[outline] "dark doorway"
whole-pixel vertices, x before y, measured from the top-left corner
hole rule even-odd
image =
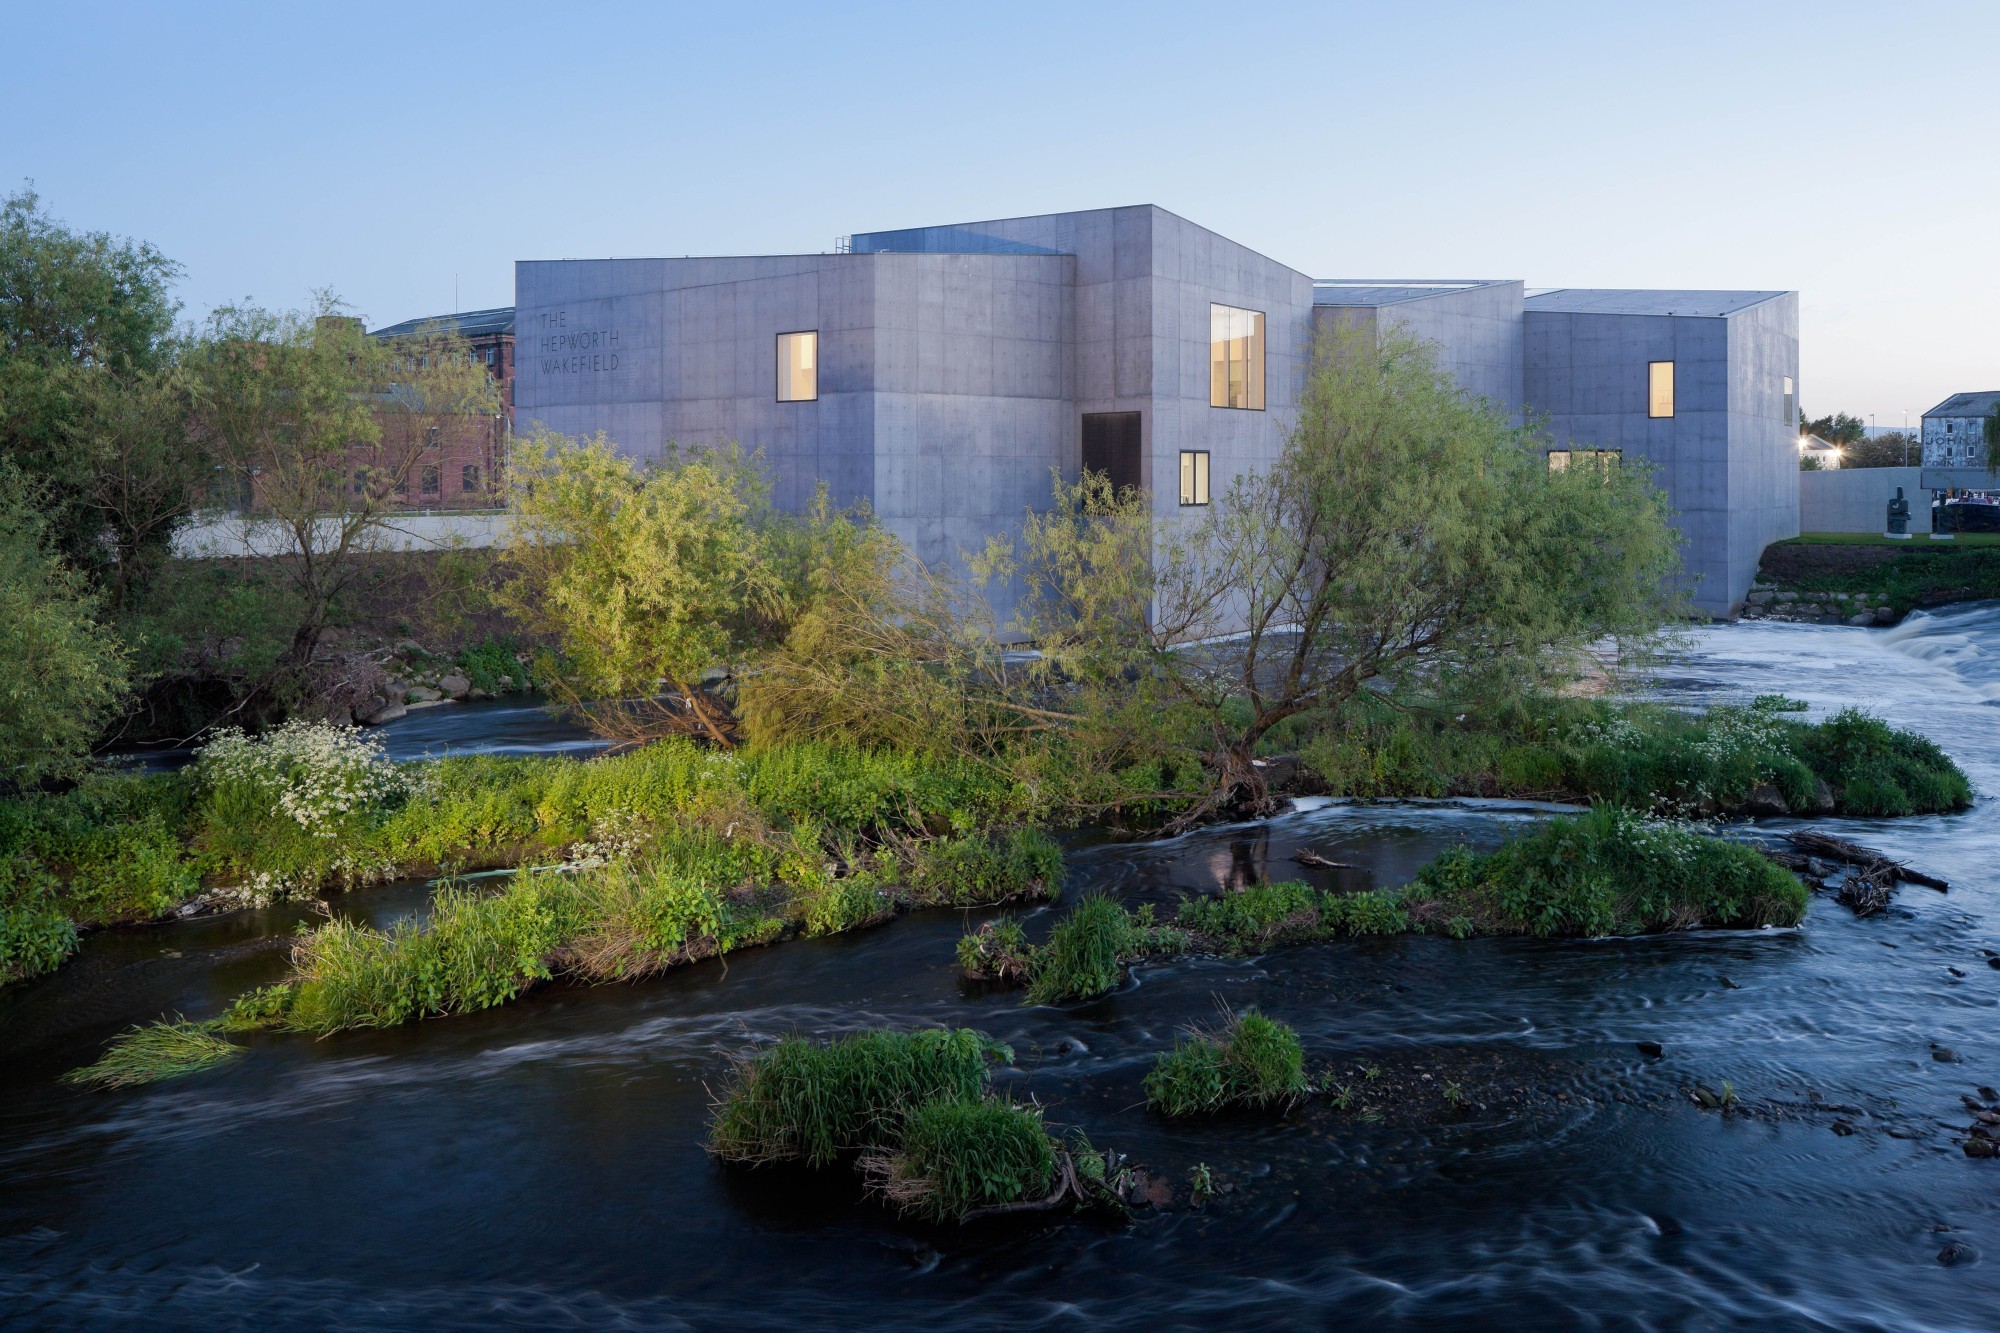
[[[1082,466],[1084,470],[1104,472],[1117,490],[1142,487],[1140,412],[1088,413],[1082,415]]]

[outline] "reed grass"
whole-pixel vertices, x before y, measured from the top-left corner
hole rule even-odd
[[[178,1018],[136,1027],[113,1038],[104,1054],[93,1064],[70,1071],[61,1077],[63,1082],[103,1089],[131,1087],[190,1074],[228,1061],[241,1053],[241,1047],[213,1035],[213,1026]]]
[[[933,1099],[977,1100],[984,1092],[990,1063],[1012,1061],[1011,1049],[969,1030],[925,1030],[914,1032],[869,1032],[824,1043],[793,1037],[735,1066],[730,1084],[717,1101],[708,1148],[724,1161],[751,1164],[798,1161],[821,1168],[861,1150],[895,1145],[908,1112]]]

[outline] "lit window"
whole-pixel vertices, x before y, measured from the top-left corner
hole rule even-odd
[[[1211,407],[1263,410],[1265,405],[1264,315],[1260,312],[1211,303]]]
[[[1567,471],[1572,465],[1580,466],[1595,465],[1602,471],[1607,471],[1621,461],[1621,450],[1550,450],[1547,455],[1548,468],[1551,473]]]
[[[1208,451],[1182,450],[1179,454],[1179,503],[1184,506],[1204,506],[1210,503],[1210,455]]]
[[[1670,418],[1674,416],[1674,363],[1670,361],[1649,362],[1649,400],[1648,415],[1652,418]]]
[[[817,331],[782,333],[777,336],[777,402],[813,401],[817,399]]]
[[[1783,418],[1788,425],[1795,419],[1795,392],[1793,379],[1788,376],[1782,379],[1783,390]]]

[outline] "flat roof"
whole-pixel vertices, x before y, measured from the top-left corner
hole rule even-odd
[[[515,320],[515,308],[510,306],[450,314],[419,317],[371,331],[373,337],[401,337],[416,334],[427,324],[444,324],[460,336],[472,337],[513,332]]]
[[[1441,296],[1448,292],[1468,292],[1480,287],[1499,287],[1511,280],[1504,278],[1313,278],[1313,305],[1393,305],[1403,301],[1420,301],[1429,296]]]
[[[1722,317],[1788,294],[1784,291],[1693,290],[1679,289],[1596,289],[1556,288],[1526,296],[1524,306],[1529,311],[1566,313],[1701,317]]]

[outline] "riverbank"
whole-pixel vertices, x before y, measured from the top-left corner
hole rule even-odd
[[[1919,535],[1906,541],[1827,534],[1813,534],[1767,546],[1742,614],[1745,619],[1863,626],[1896,624],[1912,610],[2000,598],[2000,534],[1963,534],[1949,541]]]
[[[0,993],[0,1115],[15,1151],[0,1154],[0,1295],[19,1319],[65,1327],[107,1317],[165,1326],[374,1324],[472,1329],[499,1303],[540,1323],[770,1322],[868,1328],[892,1300],[914,1322],[1080,1318],[1102,1327],[1277,1326],[1339,1318],[1450,1325],[1505,1307],[1547,1324],[1728,1322],[1956,1328],[2000,1296],[1991,1258],[1942,1264],[1941,1253],[2000,1254],[1989,1161],[1968,1161],[1959,1142],[2000,1061],[1991,1015],[2000,914],[1984,886],[2000,848],[1991,819],[1929,816],[1823,823],[1952,879],[1949,896],[1918,891],[1866,920],[1818,896],[1801,930],[1687,932],[1595,940],[1366,936],[1248,956],[1159,959],[1097,1001],[1038,1008],[955,976],[961,912],[912,912],[886,928],[812,937],[674,968],[641,986],[545,983],[508,1006],[328,1040],[268,1034],[199,1080],[100,1094],[57,1082],[124,1026],[181,1011],[197,1022],[290,970],[284,950],[247,934],[291,925],[276,910],[92,935],[74,968]],[[1015,1048],[991,1088],[1142,1163],[1180,1197],[1115,1227],[1048,1216],[936,1227],[881,1208],[857,1173],[733,1169],[702,1151],[735,1062],[797,1036],[821,1043],[870,1031],[969,1028]],[[1132,910],[1299,876],[1301,850],[1345,864],[1324,874],[1347,889],[1392,889],[1455,844],[1492,852],[1535,825],[1539,812],[1493,805],[1345,802],[1162,840],[1072,846],[1066,898],[1108,893]],[[1999,659],[1991,629],[1963,610],[1905,638],[1825,627],[1706,628],[1667,684],[1691,705],[1745,700],[1795,676],[1818,718],[1863,703],[1949,747],[1984,789],[2000,783],[1984,690]],[[1218,1000],[1296,1029],[1317,1094],[1286,1111],[1169,1117],[1145,1110],[1145,1076],[1183,1030],[1217,1022]],[[336,897],[334,911],[376,931],[426,919],[428,892],[399,884]],[[1180,1206],[1204,1166],[1214,1194],[1199,1212]],[[1728,1083],[1738,1102],[1725,1114],[1693,1100]],[[1060,914],[1026,904],[1019,915],[1037,936]],[[552,1230],[543,1203],[577,1199]]]

